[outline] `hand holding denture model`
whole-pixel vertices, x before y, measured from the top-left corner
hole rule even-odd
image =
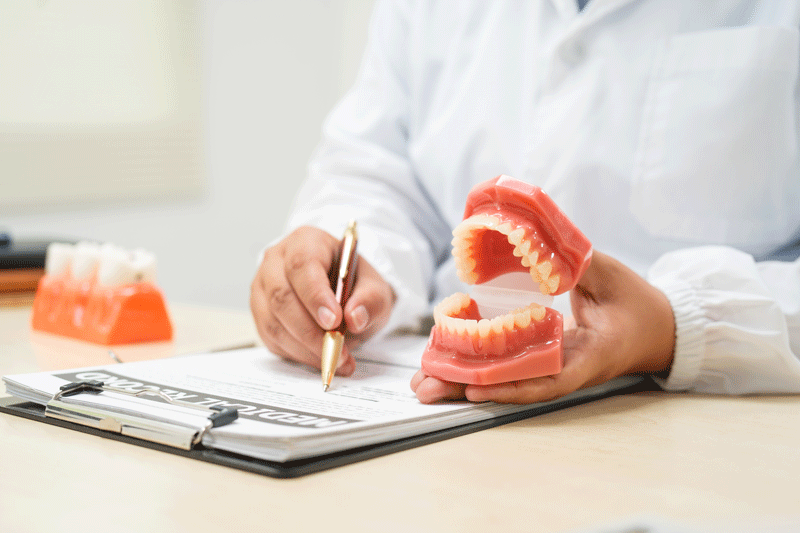
[[[560,373],[563,365],[562,343],[563,319],[560,313],[549,307],[553,295],[563,294],[573,288],[589,265],[592,253],[591,243],[540,188],[503,175],[473,187],[467,198],[464,219],[454,230],[453,249],[458,274],[462,281],[476,286],[472,297],[461,292],[444,299],[434,310],[434,324],[422,360],[422,369],[427,375],[449,382],[484,385],[527,379]]]
[[[77,244],[52,243],[47,250],[45,273],[39,284],[33,306],[32,326],[35,330],[67,336],[90,342],[107,345],[169,340],[172,336],[172,328],[161,293],[155,284],[156,262],[154,255],[141,249],[129,251],[111,244],[100,245],[88,242],[81,242]]]

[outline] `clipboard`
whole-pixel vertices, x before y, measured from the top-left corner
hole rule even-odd
[[[268,461],[220,450],[204,447],[197,438],[189,448],[135,437],[109,429],[104,429],[76,422],[79,418],[62,412],[63,417],[54,417],[52,410],[48,414],[45,406],[11,397],[0,398],[0,412],[44,423],[163,452],[275,478],[294,478],[430,444],[583,404],[617,395],[656,390],[661,390],[651,378],[640,376],[621,387],[605,391],[598,394],[531,405],[530,409],[485,420],[377,444],[353,448],[338,452],[284,462]],[[224,422],[232,414],[220,415]],[[60,404],[59,411],[66,409]],[[80,392],[92,392],[84,389]]]

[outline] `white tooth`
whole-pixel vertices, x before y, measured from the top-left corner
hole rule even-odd
[[[484,227],[485,220],[485,216],[481,215],[473,215],[460,223],[456,228],[462,228],[468,232],[471,232],[478,228]]]
[[[136,282],[145,282],[156,283],[157,266],[157,261],[154,254],[144,249],[139,248],[132,251],[131,258],[133,266],[136,271]]]
[[[531,316],[530,309],[524,309],[514,315],[514,322],[517,327],[522,328],[527,328],[530,324],[531,320]]]
[[[536,321],[540,321],[544,318],[546,310],[543,306],[536,304],[531,304],[530,309],[531,314],[531,318]]]
[[[468,225],[466,221],[461,223],[454,228],[452,232],[453,236],[457,238],[459,237],[464,238],[468,236],[472,231],[472,226]]]
[[[500,222],[498,218],[494,216],[485,214],[480,214],[478,215],[474,215],[463,221],[461,224],[474,228],[487,228],[492,229]]]
[[[504,325],[503,317],[496,317],[490,321],[491,330],[497,334],[502,333]]]
[[[457,305],[459,310],[466,308],[470,304],[471,298],[468,294],[464,293],[456,293],[457,301]]]
[[[449,296],[442,302],[444,305],[443,311],[448,315],[457,313],[458,312],[465,307],[464,302],[464,296],[468,296],[463,293],[454,293],[453,295]]]
[[[474,257],[470,256],[462,257],[461,264],[463,268],[470,272],[474,271],[477,263]]]
[[[72,264],[72,274],[74,278],[88,280],[96,273],[98,264],[100,259],[100,246],[95,243],[83,241],[75,245]]]
[[[479,335],[482,337],[487,337],[491,328],[491,322],[487,319],[482,319],[477,323]]]
[[[132,256],[123,248],[107,243],[101,247],[99,263],[97,269],[97,280],[100,285],[112,287],[135,283],[137,271],[132,260]]]
[[[478,278],[477,274],[473,272],[464,270],[457,268],[457,275],[461,281],[467,284],[472,285],[476,283]]]
[[[460,225],[464,227],[469,229],[470,231],[476,227],[483,226],[483,221],[485,217],[482,215],[473,215],[460,223]]]
[[[513,226],[508,222],[501,224],[496,227],[495,230],[503,234],[508,235],[514,230]]]
[[[46,251],[45,270],[48,275],[54,276],[67,275],[73,260],[74,250],[74,246],[67,243],[59,243],[55,242],[49,244]]]
[[[468,320],[464,320],[463,322],[465,330],[464,330],[466,334],[473,335],[477,333],[478,329],[478,324],[477,320],[470,319]]]
[[[524,257],[526,254],[519,248],[521,247],[515,247],[512,253],[516,257]]]
[[[548,294],[555,293],[558,288],[560,281],[560,276],[554,275],[548,279],[545,283],[547,286],[549,291]]]
[[[513,330],[514,326],[514,315],[512,314],[502,315],[504,329],[508,330],[509,331]]]
[[[526,231],[522,228],[517,228],[509,233],[507,237],[509,242],[517,247],[521,243],[523,239]]]
[[[496,217],[490,215],[486,215],[482,224],[486,227],[490,229],[494,228],[500,223],[500,219]]]
[[[519,248],[523,255],[527,256],[528,255],[529,255],[531,244],[532,243],[528,240],[524,240],[520,243]]]
[[[440,328],[446,330],[444,331],[449,331],[450,329],[450,317],[443,315],[439,318],[441,319],[439,323],[438,323]]]
[[[536,267],[542,279],[545,280],[549,278],[552,271],[553,264],[549,261],[545,260],[538,264]]]
[[[538,252],[533,251],[522,262],[523,266],[530,267],[530,273],[533,280],[538,283],[544,279],[539,271],[536,261],[538,258]]]
[[[528,256],[523,256],[521,259],[521,264],[525,267],[530,267],[531,265],[530,261]]]
[[[465,237],[461,236],[454,236],[451,242],[451,246],[455,249],[460,249],[458,248],[464,249],[469,247],[469,242]]]

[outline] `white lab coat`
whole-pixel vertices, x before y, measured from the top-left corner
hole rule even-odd
[[[310,165],[310,174],[298,197],[288,226],[316,225],[338,236],[350,218],[358,218],[361,235],[360,251],[392,284],[398,297],[390,328],[429,313],[432,302],[463,288],[456,279],[450,255],[451,230],[462,218],[466,195],[474,184],[504,173],[542,186],[592,241],[595,248],[620,259],[666,293],[673,306],[677,327],[675,361],[664,388],[722,393],[800,391],[800,240],[800,183],[798,82],[800,1],[592,0],[580,14],[573,0],[465,0],[418,2],[378,2],[372,21],[369,42],[357,83],[325,121],[322,142]]]

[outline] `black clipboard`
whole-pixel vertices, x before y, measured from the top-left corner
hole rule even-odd
[[[132,437],[46,416],[44,406],[36,403],[23,401],[13,397],[0,398],[0,412],[24,418],[164,452],[276,478],[294,478],[390,454],[468,434],[613,396],[660,389],[650,378],[642,377],[619,388],[605,391],[596,395],[532,405],[530,409],[489,419],[388,442],[355,448],[333,453],[283,462],[268,461],[200,446],[187,450]]]

